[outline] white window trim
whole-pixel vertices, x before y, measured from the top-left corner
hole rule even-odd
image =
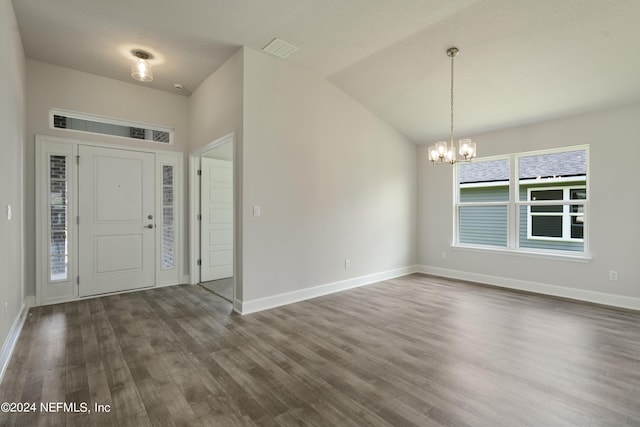
[[[563,147],[559,148],[533,151],[486,157],[474,160],[474,163],[499,160],[508,160],[510,168],[509,179],[509,202],[460,202],[460,188],[476,187],[479,185],[459,183],[461,163],[457,163],[453,169],[453,239],[452,248],[467,249],[474,251],[517,254],[522,255],[556,259],[577,260],[583,262],[591,260],[589,240],[590,233],[587,228],[590,185],[590,147],[588,144]],[[580,240],[583,244],[583,251],[577,251],[524,248],[520,248],[520,231],[519,210],[521,205],[529,205],[530,201],[519,201],[520,184],[518,165],[521,157],[576,151],[584,150],[586,154],[586,173],[585,184],[570,186],[573,188],[584,187],[587,192],[586,199],[572,200],[568,204],[580,204],[584,206],[584,211],[582,215],[585,221],[584,238]],[[484,206],[494,204],[507,204],[507,247],[485,246],[460,243],[459,226],[459,206]],[[544,181],[544,183],[564,183],[580,181],[570,177],[563,178],[552,178]],[[530,182],[533,180],[523,180],[522,183]],[[550,204],[559,204],[552,200]],[[577,238],[570,241],[578,242]]]

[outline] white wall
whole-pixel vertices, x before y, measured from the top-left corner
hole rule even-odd
[[[380,119],[326,80],[264,53],[245,49],[244,71],[243,196],[243,254],[244,260],[243,299],[245,303],[263,298],[413,265],[417,262],[417,176],[416,147]],[[262,216],[253,217],[253,205],[261,206]],[[344,267],[345,258],[351,261],[350,270]]]
[[[23,267],[23,211],[24,193],[22,180],[23,172],[23,143],[25,136],[25,59],[12,5],[10,0],[3,0],[0,4],[0,55],[3,59],[3,63],[0,67],[0,121],[2,154],[0,158],[0,336],[0,343],[5,343],[10,330],[22,307],[24,294]],[[8,221],[6,211],[7,205],[11,205],[12,219]]]
[[[208,77],[192,94],[189,100],[190,152],[194,152],[211,143],[233,132],[235,133],[232,156],[235,160],[234,165],[235,207],[234,218],[235,228],[235,239],[234,243],[235,259],[234,275],[237,299],[242,299],[242,223],[241,219],[242,207],[242,158],[243,136],[243,98],[244,48],[242,48]],[[190,253],[190,258],[199,255]]]
[[[188,98],[184,96],[161,91],[94,75],[33,60],[27,60],[26,70],[27,98],[27,128],[25,149],[26,163],[25,171],[26,211],[26,283],[27,295],[35,295],[35,134],[42,134],[95,142],[186,152],[189,143]],[[81,133],[49,128],[49,109],[53,107],[68,110],[172,128],[174,129],[174,144],[168,145],[97,134]],[[186,196],[186,179],[183,192]],[[184,236],[187,229],[185,223]]]
[[[232,132],[236,132],[236,140],[242,140],[243,96],[243,49],[240,50],[235,54],[206,79],[192,94],[189,100],[190,151],[194,151]]]
[[[458,250],[449,246],[452,240],[452,213],[453,179],[451,168],[442,166],[434,167],[428,164],[426,145],[419,148],[419,203],[420,263],[432,271],[480,279],[486,275],[489,282],[585,299],[624,304],[624,298],[610,298],[592,292],[640,298],[640,271],[637,267],[640,235],[638,177],[637,169],[640,156],[640,119],[640,105],[622,108],[487,133],[475,136],[480,156],[489,156],[583,144],[590,144],[590,190],[589,225],[592,260],[586,263],[530,257]],[[619,281],[609,281],[609,270],[618,270]],[[447,251],[446,260],[440,255]],[[535,285],[552,285],[547,288]]]

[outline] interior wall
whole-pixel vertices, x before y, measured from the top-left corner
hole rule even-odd
[[[27,127],[25,148],[26,234],[26,289],[28,295],[35,295],[35,134],[41,134],[94,142],[184,152],[188,150],[189,137],[188,98],[182,95],[174,94],[98,76],[29,59],[26,64],[27,110]],[[105,135],[75,132],[49,128],[49,111],[50,107],[172,128],[174,129],[174,143],[170,145]],[[188,203],[187,196],[187,182],[185,178],[183,187],[185,214]],[[183,236],[187,236],[187,221],[183,221]],[[185,159],[184,170],[188,170]],[[185,271],[187,260],[185,256]]]
[[[242,154],[243,146],[244,48],[242,48],[213,73],[193,92],[189,99],[190,152],[194,152],[211,143],[233,132],[234,136],[233,150],[234,166],[235,210],[234,214],[235,230],[235,239],[234,244],[235,258],[234,277],[236,289],[236,298],[242,301],[242,222],[241,218],[242,208]],[[197,254],[190,254],[191,258]]]
[[[206,79],[193,92],[189,99],[190,152],[192,152],[232,132],[236,132],[236,142],[242,139],[243,109],[243,68],[244,58],[243,49],[242,48]]]
[[[25,57],[11,1],[1,1],[0,6],[0,56],[4,59],[0,71],[0,121],[2,154],[0,158],[0,311],[0,343],[5,343],[12,325],[20,312],[24,299],[23,262],[24,258],[23,235],[23,212],[24,194],[22,178],[23,174],[23,142],[25,138]],[[7,217],[7,206],[11,206],[12,214],[10,221]]]
[[[637,137],[640,132],[640,105],[626,107],[471,136],[477,141],[479,156],[490,156],[584,144],[590,144],[590,163],[589,176],[590,194],[588,223],[592,259],[586,263],[564,260],[477,251],[467,251],[449,247],[453,238],[453,173],[450,167],[434,167],[428,163],[427,146],[419,147],[419,230],[420,238],[419,261],[424,266],[556,286],[640,298],[640,273],[637,267],[637,241],[640,236],[638,180],[635,170],[640,153]],[[609,281],[609,270],[618,271],[618,281]],[[443,251],[447,253],[446,260],[442,256]]]
[[[243,188],[244,277],[243,282],[244,302],[412,265],[417,261],[417,177],[416,146],[332,84],[308,71],[263,53],[245,49],[244,85]],[[253,216],[253,206],[261,206],[261,216]],[[350,268],[345,268],[345,259],[350,259]]]

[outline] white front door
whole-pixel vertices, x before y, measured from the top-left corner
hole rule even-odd
[[[229,161],[201,158],[201,210],[202,214],[201,227],[201,282],[233,277],[233,163]]]
[[[78,168],[79,260],[79,293],[81,297],[155,286],[155,257],[154,176],[154,154],[88,146],[79,146],[80,163]]]

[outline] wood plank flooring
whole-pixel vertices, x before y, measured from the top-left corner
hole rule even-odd
[[[0,390],[0,402],[37,402],[37,412],[0,414],[0,425],[17,426],[299,426],[640,426],[640,313],[510,291],[416,274],[243,317],[231,313],[231,304],[198,286],[176,286],[31,309]],[[86,403],[90,412],[40,412],[40,402]],[[95,403],[110,406],[110,412],[95,412]]]

